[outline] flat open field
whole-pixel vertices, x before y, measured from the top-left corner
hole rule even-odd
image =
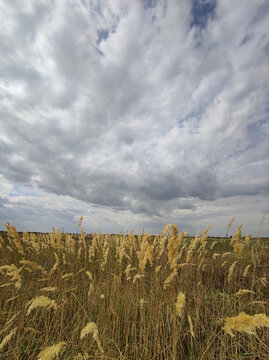
[[[0,359],[10,360],[21,359],[106,359],[123,360],[144,359],[148,360],[167,359],[226,359],[269,359],[269,286],[269,238],[254,239],[249,236],[242,238],[239,226],[231,238],[207,238],[208,229],[195,237],[190,237],[185,233],[180,233],[175,225],[167,225],[161,234],[154,237],[147,233],[136,236],[132,233],[115,235],[97,233],[86,236],[80,226],[77,234],[64,234],[58,231],[47,234],[18,233],[12,225],[6,224],[6,231],[0,234]]]

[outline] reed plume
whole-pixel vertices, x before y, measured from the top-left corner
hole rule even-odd
[[[178,316],[182,317],[183,310],[185,303],[185,298],[186,298],[184,293],[183,292],[179,292],[177,296],[177,300],[175,305],[176,307],[176,312]]]
[[[87,334],[92,333],[93,335],[93,337],[96,342],[99,349],[102,354],[104,353],[104,351],[101,345],[99,338],[99,334],[98,329],[95,323],[91,322],[89,322],[82,330],[80,335],[80,339],[83,339]]]
[[[243,277],[247,277],[249,270],[251,266],[251,264],[250,264],[246,266],[243,273]]]
[[[28,302],[26,306],[29,306],[28,310],[26,315],[29,315],[33,309],[37,308],[38,307],[44,307],[48,309],[52,308],[56,310],[57,309],[57,305],[55,301],[56,300],[52,300],[45,296],[37,296]]]
[[[45,274],[47,273],[45,269],[40,265],[35,262],[33,262],[26,260],[21,260],[20,263],[24,265],[27,265],[33,269],[39,270],[40,271],[44,273]]]
[[[63,352],[64,348],[65,348],[66,344],[65,342],[59,342],[58,344],[50,346],[46,348],[41,352],[39,354],[37,358],[37,360],[52,360],[62,352]]]
[[[22,270],[21,268],[19,269],[13,264],[9,265],[4,265],[0,266],[0,273],[3,273],[1,272],[6,271],[6,275],[11,277],[11,281],[15,282],[14,284],[15,288],[20,289],[22,284],[22,279],[20,275],[21,270]]]
[[[226,235],[228,238],[228,234],[230,229],[232,225],[235,220],[235,217],[233,217],[229,223],[226,231]]]
[[[232,277],[235,266],[236,265],[238,261],[234,261],[232,265],[230,267],[228,273],[228,283],[230,282]]]
[[[223,328],[223,330],[231,336],[233,337],[235,336],[233,332],[233,331],[244,332],[250,335],[256,335],[256,328],[267,327],[269,327],[269,317],[268,317],[264,314],[257,314],[253,316],[251,316],[243,312],[241,312],[238,316],[232,317],[227,317],[225,320],[225,324]]]

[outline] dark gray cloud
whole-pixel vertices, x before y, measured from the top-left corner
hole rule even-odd
[[[268,25],[269,15],[267,3],[262,0],[244,3],[227,1],[138,1],[106,0],[90,2],[76,0],[59,2],[49,1],[15,1],[1,4],[0,61],[0,155],[1,167],[0,206],[2,218],[13,217],[20,226],[32,227],[38,217],[44,229],[54,217],[67,228],[68,221],[75,221],[81,212],[90,220],[90,229],[103,228],[113,231],[126,224],[139,229],[145,225],[157,232],[165,222],[180,221],[190,228],[191,218],[194,224],[217,218],[219,230],[228,216],[227,210],[239,212],[248,223],[254,210],[259,215],[265,210],[269,195],[268,180],[269,133],[268,110]],[[33,189],[34,196],[28,192],[21,194],[23,187]],[[251,229],[258,225],[251,221]],[[238,208],[237,203],[245,204]]]

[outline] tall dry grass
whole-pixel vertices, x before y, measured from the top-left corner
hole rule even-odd
[[[218,239],[208,238],[209,227],[192,238],[185,232],[180,233],[176,225],[168,224],[161,233],[154,237],[147,233],[135,236],[133,232],[114,235],[97,233],[88,235],[83,232],[82,217],[78,224],[80,234],[65,234],[55,230],[48,234],[37,234],[19,233],[14,226],[8,224],[0,239],[0,302],[1,306],[0,327],[0,359],[111,359],[131,360],[136,359],[201,359],[269,359],[268,305],[269,293],[268,283],[269,273],[269,239],[245,237],[241,235],[241,226],[236,228],[232,241],[227,238]]]

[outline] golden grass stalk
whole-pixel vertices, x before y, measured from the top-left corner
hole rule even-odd
[[[17,331],[17,327],[15,327],[9,334],[5,336],[0,345],[0,349],[1,351],[4,347],[12,338],[16,333]]]
[[[91,295],[94,289],[94,286],[91,282],[88,292],[88,297]]]
[[[11,281],[14,281],[15,283],[15,288],[20,289],[22,284],[22,280],[20,275],[21,269],[21,268],[19,269],[13,264],[9,265],[2,265],[0,268],[0,273],[3,273],[1,272],[6,271],[6,274],[11,277]]]
[[[42,291],[55,292],[57,289],[57,287],[45,287],[39,290]]]
[[[77,273],[77,275],[86,270],[86,268],[84,267],[80,269]]]
[[[65,253],[62,253],[63,264],[65,265],[69,262],[67,262]]]
[[[192,250],[189,248],[188,252],[187,250],[186,259],[186,263],[189,263],[191,261],[193,254],[193,250]]]
[[[248,304],[250,305],[254,304],[252,305],[258,304],[259,305],[263,305],[268,304],[264,301],[259,301],[255,300],[257,301],[252,301]]]
[[[228,273],[228,283],[230,282],[232,277],[235,266],[236,265],[238,261],[234,261],[232,265],[230,267]]]
[[[250,269],[251,265],[252,264],[250,264],[246,266],[243,273],[243,277],[247,277],[249,269]]]
[[[188,315],[188,321],[190,328],[190,332],[193,338],[195,338],[195,334],[194,333],[192,320],[190,315]]]
[[[40,250],[41,246],[40,242],[37,240],[35,234],[31,233],[33,234],[30,234],[30,241],[27,242],[27,245],[30,245],[34,251],[38,254]],[[25,240],[25,237],[24,238]]]
[[[178,250],[177,252],[180,243],[180,239],[177,237],[178,231],[178,229],[176,225],[172,224],[171,227],[171,232],[168,243],[167,247],[168,253],[167,252],[168,262],[169,264],[171,269],[175,269],[174,268],[177,262],[178,254]]]
[[[10,282],[12,283],[6,283],[1,285],[0,288],[3,288],[8,287],[12,285],[14,285],[14,283]]]
[[[13,321],[17,316],[20,312],[21,311],[19,311],[15,313],[7,322],[4,327],[0,332],[0,335],[2,335],[2,333],[6,332],[11,326]]]
[[[255,292],[251,290],[247,289],[242,289],[238,290],[235,294],[235,296],[239,296],[244,295],[250,293],[255,294]]]
[[[136,274],[133,279],[132,283],[134,284],[136,281],[137,280],[142,278],[146,275],[140,274]]]
[[[80,227],[82,225],[83,217],[84,216],[81,216],[78,223],[77,227]]]
[[[73,254],[74,256],[75,250],[75,241],[70,234],[66,234],[66,243],[68,250],[72,256]]]
[[[182,317],[183,310],[185,303],[185,294],[183,292],[179,292],[177,296],[177,300],[175,305],[176,307],[176,312],[178,316]]]
[[[188,245],[186,242],[181,248],[180,252],[178,256],[178,260],[180,260],[182,257],[183,253],[185,249]]]
[[[163,288],[165,289],[169,286],[171,282],[177,274],[177,271],[174,271],[170,273],[166,279],[165,279]]]
[[[228,236],[228,233],[232,225],[235,220],[235,217],[233,217],[229,223],[226,231],[226,236]]]
[[[192,263],[182,263],[177,265],[177,270],[187,266],[190,265],[194,266],[194,264]]]
[[[153,264],[153,258],[154,260],[153,252],[153,248],[151,244],[151,235],[147,232],[145,236],[146,237],[147,247],[146,252],[148,261],[149,261],[151,267]]]
[[[47,297],[42,295],[43,296],[38,296],[29,301],[26,306],[29,306],[28,310],[26,315],[29,315],[33,309],[37,308],[38,307],[44,307],[48,309],[52,308],[56,310],[57,309],[57,305],[55,301],[56,300],[52,300]]]
[[[127,278],[129,278],[130,272],[134,270],[136,270],[136,268],[132,268],[131,265],[131,263],[129,263],[126,268],[124,272],[125,272]]]
[[[264,211],[261,221],[260,226],[258,238],[259,241],[261,237],[263,232],[263,224],[265,220],[265,218],[268,213],[268,211]]]
[[[59,342],[58,344],[50,346],[46,348],[41,352],[39,354],[37,358],[37,360],[51,360],[55,358],[57,356],[64,350],[66,343],[64,342]]]
[[[230,242],[231,245],[234,245],[236,243],[240,243],[240,242],[242,238],[241,229],[242,228],[242,224],[240,224],[236,229],[232,238]]]
[[[7,321],[6,326],[7,326],[13,322],[13,321],[17,316],[20,312],[22,310],[20,310],[17,312]],[[6,329],[5,327],[4,331]]]
[[[27,265],[34,269],[38,270],[44,273],[45,274],[47,273],[45,269],[40,265],[39,266],[36,262],[32,262],[27,260],[21,260],[20,263],[24,265]]]
[[[208,235],[208,233],[209,229],[214,225],[208,225],[206,229],[204,231],[201,237],[201,243],[203,247],[204,248],[205,248]]]
[[[217,243],[217,241],[215,241],[211,244],[210,249],[211,251]]]
[[[226,252],[222,254],[222,258],[232,255],[232,253],[230,252]]]
[[[243,312],[241,312],[238,316],[232,317],[227,317],[225,320],[225,324],[223,328],[223,330],[233,337],[235,336],[233,332],[233,331],[244,332],[250,335],[256,335],[256,328],[267,327],[269,327],[269,317],[268,317],[264,314],[257,314],[253,316],[251,316]]]
[[[145,301],[142,297],[139,301],[140,311],[142,311],[144,306]]]
[[[108,256],[110,249],[109,245],[107,244],[103,254],[103,258],[102,267],[104,269],[106,262],[107,264]]]
[[[151,267],[153,263],[153,251],[152,247],[150,243],[150,234],[148,233],[147,232],[145,236],[143,236],[143,237],[140,244],[140,250],[136,251],[136,253],[138,261],[138,267],[139,271],[141,274],[145,274],[145,270],[147,262],[149,261]],[[122,256],[121,257],[122,249],[120,252],[120,260]]]
[[[266,277],[263,277],[259,278],[259,280],[264,287],[268,286],[267,285],[267,278]]]
[[[65,274],[61,276],[63,280],[64,279],[67,279],[75,275],[72,273],[68,273],[66,274]]]
[[[244,242],[246,245],[250,242],[252,238],[252,234],[247,234],[245,237]]]
[[[169,232],[170,228],[172,225],[173,224],[169,224],[165,225],[162,231],[161,236],[163,238],[167,236]]]
[[[50,274],[53,274],[55,272],[59,265],[59,259],[58,255],[54,252],[55,260],[56,260],[53,266],[50,271]]]
[[[99,338],[99,334],[98,329],[95,323],[91,322],[89,322],[82,330],[80,335],[80,339],[83,339],[87,334],[92,333],[93,335],[93,337],[96,342],[99,349],[102,354],[104,353],[104,351],[101,345]]]
[[[190,252],[191,254],[196,247],[197,247],[200,242],[199,232],[197,232],[195,236],[191,241],[188,252],[188,253]]]
[[[8,303],[14,300],[18,297],[20,296],[18,295],[16,295],[6,300],[6,303]]]
[[[239,259],[242,257],[243,250],[244,248],[244,244],[242,243],[234,243],[234,253],[236,258]]]
[[[21,241],[19,234],[14,225],[11,225],[7,222],[5,225],[5,226],[8,236],[10,244],[13,243],[14,243],[18,251],[21,255],[24,255],[24,250],[22,246]]]

